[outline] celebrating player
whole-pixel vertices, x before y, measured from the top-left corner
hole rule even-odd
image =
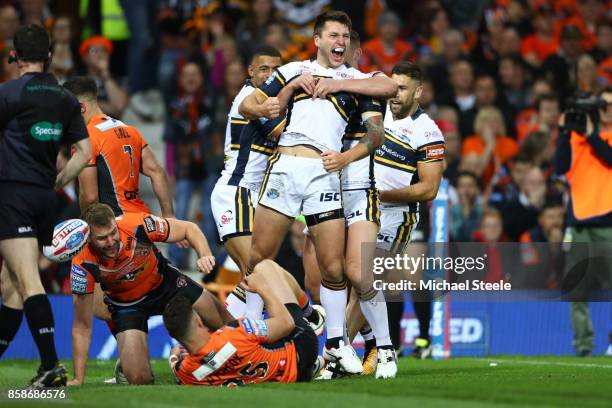
[[[147,321],[150,316],[162,314],[164,305],[174,296],[181,293],[188,299],[193,308],[212,329],[218,328],[231,319],[224,307],[209,293],[171,265],[155,247],[153,242],[176,242],[186,239],[198,255],[197,266],[200,271],[207,273],[214,267],[214,259],[202,231],[194,223],[173,219],[166,219],[143,213],[128,213],[116,218],[111,208],[107,204],[96,203],[85,209],[84,218],[91,229],[88,245],[72,260],[71,277],[73,294],[78,295],[74,301],[73,340],[73,355],[76,381],[83,382],[91,334],[93,307],[93,292],[94,282],[99,282],[104,290],[105,299],[116,327],[119,352],[123,372],[130,384],[144,384],[153,382],[147,349]]]
[[[83,120],[80,115],[78,101],[61,87],[53,76],[44,72],[50,57],[50,39],[45,29],[37,25],[29,25],[18,30],[14,38],[14,50],[10,51],[9,61],[17,63],[20,78],[0,84],[0,212],[2,219],[0,226],[0,254],[6,264],[6,273],[2,274],[3,286],[8,285],[18,292],[23,305],[23,311],[13,308],[21,302],[11,302],[12,307],[5,304],[0,310],[0,355],[4,351],[17,332],[24,312],[31,332],[41,357],[41,364],[36,375],[31,381],[31,387],[40,387],[65,385],[67,379],[66,370],[58,361],[54,341],[54,321],[51,307],[40,279],[38,267],[39,245],[50,245],[54,223],[51,215],[55,213],[56,194],[53,188],[60,189],[76,177],[91,158],[91,146]],[[58,175],[56,168],[56,161],[60,145],[74,145],[75,153]]]
[[[327,338],[324,356],[329,360],[338,361],[350,373],[362,372],[362,366],[350,344],[344,344],[343,337],[347,291],[343,265],[344,241],[344,220],[341,201],[338,153],[341,149],[344,130],[351,116],[360,112],[363,120],[368,120],[371,114],[357,111],[360,107],[354,93],[378,97],[392,96],[397,86],[387,77],[366,75],[344,64],[346,49],[350,42],[351,20],[344,12],[332,11],[320,15],[315,22],[314,39],[317,49],[317,59],[286,64],[278,69],[261,87],[244,99],[239,109],[245,118],[276,117],[283,111],[291,99],[287,116],[290,120],[279,141],[278,151],[270,159],[259,198],[259,205],[255,217],[252,243],[249,264],[251,268],[262,260],[271,258],[277,251],[293,219],[302,213],[305,217],[314,243],[322,275],[320,299],[327,313]],[[365,137],[341,159],[348,159],[343,165],[369,155],[380,141]],[[248,316],[259,317],[263,306],[261,299],[247,292]]]
[[[179,384],[233,386],[271,381],[278,382],[307,382],[320,367],[317,357],[318,347],[317,337],[307,322],[298,304],[298,299],[306,296],[292,276],[272,260],[263,260],[246,279],[248,290],[260,293],[269,316],[266,320],[243,318],[231,322],[212,334],[200,317],[192,311],[188,298],[178,296],[170,301],[163,314],[164,323],[170,335],[180,341],[187,349],[177,345],[172,351],[168,360]]]
[[[386,139],[384,145],[376,151],[375,162],[375,171],[376,187],[380,191],[381,209],[381,224],[378,240],[378,247],[393,254],[403,252],[410,239],[412,230],[418,221],[418,203],[433,200],[437,193],[443,172],[444,138],[438,127],[419,106],[418,101],[422,91],[422,73],[420,67],[408,62],[400,62],[392,70],[392,79],[398,83],[398,93],[388,101],[385,122]],[[393,308],[403,308],[403,302],[390,302],[387,307],[392,311],[391,315],[401,317],[401,311],[393,312]],[[399,325],[399,321],[389,321],[389,325]]]
[[[254,213],[268,158],[272,155],[276,147],[276,141],[284,127],[285,121],[283,116],[271,120],[263,119],[248,121],[238,111],[238,107],[244,98],[250,94],[256,87],[261,86],[274,70],[282,64],[280,53],[272,47],[264,46],[257,49],[253,55],[248,70],[250,78],[242,88],[234,100],[229,112],[225,138],[225,163],[223,171],[211,195],[211,205],[220,238],[229,254],[239,267],[244,277],[246,271],[250,248]],[[246,313],[245,294],[243,289],[237,286],[227,299],[227,310],[235,317],[241,317]]]

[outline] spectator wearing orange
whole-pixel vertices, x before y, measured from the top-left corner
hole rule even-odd
[[[528,135],[533,132],[540,131],[551,133],[551,142],[555,143],[558,132],[558,126],[557,124],[560,112],[560,106],[559,101],[554,94],[549,93],[541,96],[536,100],[535,107],[535,113],[526,121],[517,125],[517,132],[518,142],[522,143]]]
[[[414,50],[412,45],[399,38],[401,27],[401,22],[397,14],[391,11],[387,11],[380,16],[378,24],[378,36],[371,40],[363,44],[362,62],[360,64],[360,69],[365,72],[370,72],[379,70],[390,76],[393,68],[398,62],[407,60],[414,61]]]
[[[546,5],[539,7],[536,12],[534,23],[535,32],[522,40],[521,47],[521,55],[526,62],[535,67],[539,67],[548,57],[556,52],[559,46],[557,38],[554,34],[554,16],[552,10]]]
[[[93,36],[83,42],[80,46],[79,51],[81,58],[84,62],[87,75],[94,79],[98,88],[98,101],[101,109],[109,115],[119,119],[129,102],[129,96],[126,87],[117,80],[111,76],[109,63],[111,54],[113,50],[112,42],[103,36]]]
[[[515,140],[507,136],[504,121],[501,112],[496,107],[484,107],[477,113],[474,123],[474,127],[476,134],[464,140],[462,148],[462,156],[474,164],[470,167],[477,175],[481,177],[485,186],[488,186],[498,167],[506,162],[516,155],[519,149]]]

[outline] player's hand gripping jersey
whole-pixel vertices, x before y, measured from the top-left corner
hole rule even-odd
[[[208,343],[196,354],[181,357],[173,366],[173,370],[178,382],[184,384],[236,386],[250,383],[273,382],[295,382],[297,378],[297,353],[293,342],[289,340],[282,340],[272,343],[268,343],[268,329],[265,321],[243,318],[232,322],[212,334]]]
[[[71,274],[72,292],[79,295],[89,294],[93,293],[95,282],[99,282],[106,294],[111,300],[123,303],[134,302],[141,299],[162,283],[163,277],[160,271],[160,263],[167,262],[152,243],[157,242],[163,242],[169,237],[169,225],[166,220],[147,213],[127,213],[116,218],[117,225],[120,235],[120,246],[118,256],[114,259],[106,259],[94,252],[90,243],[85,247],[82,252],[72,260]]]
[[[111,117],[102,114],[92,118],[87,126],[88,131],[92,146],[92,159],[88,165],[97,167],[98,181],[99,201],[111,206],[116,216],[127,212],[151,212],[139,195],[139,178],[141,163],[142,151],[148,144],[137,129]]]
[[[331,150],[342,151],[342,138],[350,118],[358,110],[358,98],[353,94],[342,92],[328,95],[325,99],[319,98],[314,99],[300,88],[294,94],[289,103],[285,130],[279,139],[279,146],[310,145],[321,151]],[[368,78],[375,74],[365,74],[345,64],[337,68],[326,68],[317,63],[315,59],[297,62],[292,62],[279,67],[258,90],[268,97],[277,96],[283,87],[302,74],[309,73],[315,77],[336,79],[335,80]],[[362,113],[362,120],[367,120],[368,116]]]

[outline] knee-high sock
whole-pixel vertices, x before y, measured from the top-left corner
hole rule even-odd
[[[29,297],[24,303],[24,310],[28,324],[34,340],[38,348],[41,358],[41,362],[43,370],[49,370],[53,368],[58,361],[54,341],[54,320],[49,300],[45,294],[42,294]]]
[[[339,346],[339,341],[343,339],[345,327],[345,313],[348,296],[348,292],[346,288],[346,282],[344,282],[344,288],[341,288],[341,284],[334,288],[328,288],[327,286],[321,285],[320,294],[321,305],[324,307],[327,315],[326,320],[327,339],[326,346],[335,348]]]
[[[361,298],[359,300],[362,311],[373,331],[377,347],[389,346],[392,344],[390,336],[388,316],[387,315],[387,306],[384,295],[381,291],[376,291],[372,294],[365,294],[369,300]]]
[[[431,313],[431,295],[429,291],[419,291],[419,293],[415,294],[414,298],[419,301],[413,301],[413,307],[417,318],[419,323],[419,338],[430,340],[429,332],[430,328]]]
[[[2,356],[17,333],[21,324],[23,316],[23,310],[11,308],[3,304],[0,308],[0,357]]]
[[[388,319],[390,336],[394,347],[397,351],[401,346],[400,341],[400,324],[403,313],[404,306],[403,302],[388,302],[387,307]]]

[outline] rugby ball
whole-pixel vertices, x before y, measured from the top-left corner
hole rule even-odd
[[[43,254],[49,259],[56,262],[64,262],[70,260],[80,252],[87,243],[90,231],[88,224],[84,221],[80,219],[69,219],[56,225],[53,232],[52,245],[43,247]]]

